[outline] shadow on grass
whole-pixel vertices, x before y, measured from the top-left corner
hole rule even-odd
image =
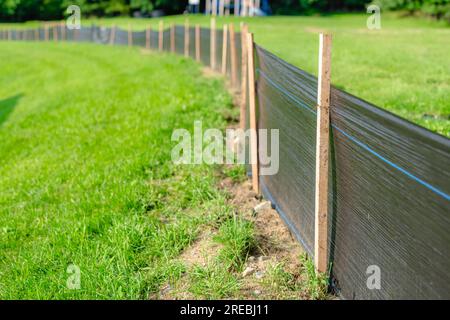
[[[21,98],[22,98],[23,94],[20,93],[5,99],[0,100],[0,127],[1,127],[3,123],[7,120],[9,116],[12,112],[18,103]]]

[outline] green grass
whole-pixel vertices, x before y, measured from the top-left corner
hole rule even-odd
[[[289,62],[309,72],[317,74],[318,50],[318,32],[324,30],[333,32],[334,37],[333,44],[332,81],[334,85],[420,125],[446,136],[450,137],[450,63],[449,59],[450,43],[450,29],[448,25],[428,20],[413,18],[400,18],[396,15],[382,12],[381,31],[369,31],[366,27],[367,14],[351,14],[322,16],[249,18],[218,18],[218,24],[244,21],[248,23],[257,43]],[[116,25],[126,28],[130,24],[137,30],[141,30],[148,26],[157,27],[159,19],[151,19],[113,18],[114,19],[86,19],[82,21],[86,25],[93,23],[105,25]],[[206,16],[190,16],[191,24],[198,23],[207,27],[209,22]],[[184,23],[185,16],[175,16],[162,19],[167,23]],[[29,22],[27,26],[35,26],[37,22]]]
[[[0,299],[145,298],[165,281],[179,277],[185,269],[173,259],[195,239],[201,226],[217,221],[218,217],[227,214],[224,196],[215,188],[217,177],[215,168],[204,166],[174,166],[170,159],[172,128],[192,128],[194,119],[203,120],[204,126],[221,127],[225,125],[220,111],[231,107],[231,99],[225,91],[221,80],[208,80],[202,77],[199,66],[192,61],[168,55],[142,55],[137,49],[115,48],[85,44],[38,44],[1,42],[0,47],[0,60],[9,62],[0,64],[0,260]],[[72,263],[81,269],[81,290],[70,290],[66,288],[67,268]]]
[[[246,175],[242,166],[174,165],[171,160],[173,128],[193,128],[194,120],[203,120],[203,127],[226,128],[226,115],[233,113],[231,99],[220,78],[203,78],[199,65],[188,59],[171,55],[143,54],[137,48],[109,47],[92,44],[0,42],[0,59],[9,63],[0,65],[0,213],[0,299],[141,299],[158,298],[160,290],[168,284],[182,283],[186,291],[198,299],[241,298],[242,268],[255,244],[255,231],[252,223],[236,213],[236,209],[228,203],[229,194],[217,187],[224,175],[238,182]],[[179,256],[196,241],[204,230],[214,230],[209,240],[220,246],[208,265],[195,265],[192,269]],[[66,272],[70,265],[76,265],[81,272],[79,289],[68,289],[67,282],[73,274]],[[283,298],[293,294],[292,290],[277,296]]]

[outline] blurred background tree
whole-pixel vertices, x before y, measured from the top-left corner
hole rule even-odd
[[[62,19],[68,6],[72,4],[80,6],[83,16],[94,16],[101,17],[105,16],[134,15],[149,16],[156,10],[162,10],[166,14],[181,14],[186,8],[189,0],[0,0],[0,21],[7,21],[43,20]],[[424,14],[439,19],[445,19],[450,21],[450,0],[273,0],[269,2],[273,13],[286,15],[356,11],[363,11],[368,4],[372,3],[380,5],[382,11],[389,10],[402,10],[409,14]],[[201,6],[204,7],[205,0],[201,0]]]

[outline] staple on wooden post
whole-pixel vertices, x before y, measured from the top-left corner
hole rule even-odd
[[[211,19],[210,38],[210,65],[213,70],[215,69],[216,65],[216,29],[215,31],[216,26],[216,22],[214,17],[212,18]]]
[[[189,57],[190,38],[189,21],[188,19],[185,20],[184,31],[184,53],[185,57]]]
[[[164,32],[163,34],[164,25],[162,19],[159,23],[159,41],[158,45],[159,51],[163,51],[163,36]]]
[[[316,168],[315,191],[315,265],[316,271],[323,273],[327,271],[328,263],[328,187],[329,161],[330,129],[330,116],[329,112],[330,106],[330,90],[331,86],[330,82],[331,74],[331,35],[321,33],[320,38],[319,63],[317,104],[318,102],[317,113],[316,152]]]
[[[231,83],[233,87],[236,87],[237,83],[237,60],[236,43],[234,25],[230,23],[229,27],[230,39],[230,53],[231,73]]]
[[[200,26],[198,23],[195,27],[195,37],[196,59],[199,63],[201,59],[201,33]]]
[[[240,117],[240,125],[241,129],[246,130],[247,113],[246,115],[247,101],[247,74],[248,76],[247,69],[247,36],[248,28],[246,24],[241,23],[241,52],[242,50],[241,57],[241,94]]]
[[[225,24],[223,27],[223,31],[222,36],[223,34],[222,41],[222,74],[225,75],[227,70],[226,71],[227,65],[227,55],[228,47],[227,49],[228,39],[228,25]]]
[[[249,106],[250,126],[250,135],[251,157],[252,179],[252,185],[254,190],[258,195],[260,192],[259,188],[258,147],[257,122],[256,119],[256,99],[255,76],[254,53],[254,38],[252,33],[247,33],[247,47],[248,79]]]

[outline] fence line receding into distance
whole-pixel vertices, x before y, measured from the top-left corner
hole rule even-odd
[[[173,52],[194,58],[230,79],[234,89],[241,91],[241,127],[255,130],[250,142],[254,155],[271,154],[272,145],[259,143],[255,129],[279,129],[279,172],[274,175],[259,175],[263,162],[249,168],[255,190],[270,200],[295,236],[309,254],[315,258],[317,269],[321,271],[331,266],[332,285],[343,297],[361,299],[402,299],[429,298],[450,299],[450,291],[450,140],[407,121],[369,103],[325,83],[328,76],[319,71],[320,81],[314,76],[287,63],[253,42],[253,35],[247,33],[247,26],[241,24],[240,33],[229,25],[226,32],[217,28],[214,19],[209,29],[189,25],[164,27],[162,21],[156,30],[149,28],[143,31],[93,26],[70,31],[59,23],[45,25],[37,29],[0,30],[0,40],[53,41],[76,41],[141,47],[153,50]],[[372,270],[380,270],[380,288],[373,288],[368,281]],[[321,72],[327,67],[328,35],[323,38]],[[324,152],[322,158],[318,157],[318,152]]]

